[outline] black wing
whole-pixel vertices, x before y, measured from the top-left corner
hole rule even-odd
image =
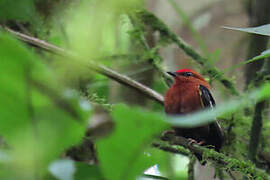
[[[210,92],[205,86],[201,85],[200,84],[199,90],[200,88],[200,94],[204,107],[208,107],[212,108],[216,105],[215,102],[215,101]]]
[[[217,120],[209,125],[210,130],[209,139],[211,141],[210,144],[215,145],[215,149],[218,150],[220,149],[222,144],[224,140],[224,135],[222,130]],[[205,86],[201,85],[200,84],[199,90],[200,88],[200,94],[202,102],[205,108],[212,108],[216,106],[215,101],[210,92]]]

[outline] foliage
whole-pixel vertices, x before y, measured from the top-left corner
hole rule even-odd
[[[181,171],[181,177],[186,179],[187,173],[185,168],[173,173],[170,158],[175,159],[167,153],[152,148],[152,142],[160,137],[164,130],[169,129],[171,125],[182,127],[196,127],[213,121],[217,116],[227,130],[226,134],[227,140],[221,154],[204,148],[204,158],[211,159],[215,162],[226,161],[222,168],[228,170],[233,169],[248,175],[252,178],[264,178],[267,174],[257,170],[254,164],[244,162],[249,132],[252,111],[248,114],[244,113],[243,108],[253,107],[255,103],[270,98],[270,84],[262,82],[263,86],[246,93],[240,93],[234,88],[234,83],[209,61],[211,55],[206,51],[202,40],[198,37],[207,58],[202,56],[173,32],[159,19],[153,14],[143,9],[143,2],[138,0],[127,1],[123,0],[87,1],[74,2],[67,4],[65,10],[45,17],[39,5],[51,7],[53,2],[49,0],[45,1],[26,0],[18,2],[7,0],[0,0],[0,25],[7,26],[22,32],[37,35],[41,38],[70,49],[80,55],[77,59],[58,57],[40,51],[30,46],[26,46],[1,29],[0,34],[0,66],[1,70],[0,83],[0,133],[2,137],[0,147],[0,179],[58,179],[62,180],[83,179],[134,179],[142,175],[145,170],[158,163],[161,173],[174,179]],[[213,110],[208,110],[180,117],[166,117],[162,111],[162,107],[148,103],[143,107],[130,107],[125,104],[110,104],[110,94],[113,90],[108,78],[89,70],[88,63],[102,64],[107,66],[118,67],[145,62],[167,80],[161,64],[163,60],[159,53],[159,49],[174,43],[203,67],[204,71],[211,77],[218,80],[228,89],[230,93],[238,96],[219,105]],[[112,121],[114,125],[110,134],[100,138],[91,137],[89,130],[93,127],[99,129],[95,125],[94,120],[104,116]],[[90,153],[89,159],[85,159],[80,162],[68,152],[79,145]],[[237,30],[268,35],[269,25],[246,29],[240,28],[229,28]],[[149,26],[150,33],[159,32],[158,39],[154,47],[149,47],[146,40]],[[152,85],[154,89],[163,93],[166,89],[163,78],[157,78]],[[242,64],[250,63],[263,58],[269,57],[270,53],[268,50]],[[181,152],[186,155],[191,152],[181,146],[174,146],[174,151]],[[101,112],[91,107],[98,105],[109,111]],[[269,137],[268,122],[262,136]],[[144,70],[133,70],[129,73],[131,77]],[[270,145],[266,139],[264,146]],[[172,146],[164,142],[164,147]],[[46,29],[49,33],[41,33]],[[191,25],[187,18],[187,24]]]
[[[35,16],[36,18],[37,12],[35,8],[35,4],[34,0],[24,0],[20,1],[10,0],[1,0],[0,3],[0,10],[1,8],[0,17],[0,21],[14,20],[19,21],[25,22],[29,21],[31,22]]]
[[[40,58],[22,45],[16,40],[1,32],[0,54],[2,58],[0,64],[3,73],[0,79],[1,83],[1,105],[0,119],[1,117],[0,127],[1,135],[4,137],[9,148],[5,151],[10,159],[2,164],[8,171],[3,172],[2,178],[9,177],[25,179],[33,179],[36,177],[42,177],[46,173],[48,164],[66,150],[67,148],[80,142],[86,127],[86,121],[89,116],[90,106],[86,101],[81,99],[70,90],[62,87],[56,82],[50,69],[42,62]]]
[[[147,168],[157,163],[158,162],[153,161],[153,157],[148,152],[144,152],[145,148],[149,146],[153,137],[160,134],[168,125],[162,120],[162,116],[159,116],[150,112],[146,112],[139,109],[132,108],[128,108],[122,105],[123,106],[116,106],[113,111],[112,116],[115,120],[116,126],[114,131],[112,135],[106,139],[100,140],[97,144],[98,153],[102,171],[107,179],[135,179],[136,176],[141,173]],[[112,168],[112,164],[114,164],[114,168]]]

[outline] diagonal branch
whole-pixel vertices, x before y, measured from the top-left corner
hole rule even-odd
[[[152,29],[157,31],[160,33],[161,37],[164,41],[166,41],[165,45],[169,43],[174,43],[195,61],[206,69],[209,76],[218,80],[234,95],[239,95],[239,93],[236,89],[233,82],[229,79],[225,77],[223,73],[218,69],[209,64],[208,59],[202,56],[197,52],[188,44],[182,39],[173,32],[158,18],[152,13],[145,10],[141,11],[138,11],[136,14],[144,24],[150,25]]]
[[[162,105],[164,100],[162,95],[148,87],[126,76],[106,67],[105,66],[94,63],[89,60],[89,61],[86,65],[89,69],[93,70],[105,76],[118,82],[134,89],[140,92],[151,99],[156,101]],[[83,58],[72,52],[59,47],[51,44],[47,42],[34,37],[29,36],[19,32],[17,32],[13,30],[6,27],[4,27],[4,29],[22,41],[39,48],[61,56],[66,57],[70,59],[81,59]]]

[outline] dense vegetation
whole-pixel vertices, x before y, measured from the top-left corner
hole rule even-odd
[[[230,70],[260,61],[262,66],[252,74],[245,90],[239,90],[235,81],[213,63],[213,54],[195,49],[184,41],[154,14],[145,9],[144,2],[137,0],[73,1],[55,0],[0,0],[0,132],[1,136],[0,163],[0,179],[59,179],[64,180],[81,179],[132,179],[149,176],[143,172],[157,163],[162,176],[152,176],[153,179],[192,179],[194,170],[194,153],[202,153],[204,161],[216,168],[217,176],[229,179],[235,177],[255,179],[269,179],[270,158],[269,139],[270,134],[267,110],[270,93],[269,75],[270,65],[266,58],[270,56],[270,50],[263,50],[244,61],[231,67]],[[166,117],[163,111],[163,94],[173,81],[166,73],[165,61],[159,52],[171,44],[175,45],[191,58],[198,69],[212,82],[219,83],[217,91],[221,91],[226,98],[214,111],[207,110],[186,116],[178,117]],[[198,145],[190,145],[185,138],[161,135],[172,125],[183,127],[193,127],[210,122],[216,117],[221,122],[226,136],[225,145],[220,153]],[[260,26],[256,28],[228,28],[235,30],[263,35],[263,39],[270,35],[270,25]],[[196,40],[199,36],[189,20],[173,0],[167,1],[174,7],[192,32]]]

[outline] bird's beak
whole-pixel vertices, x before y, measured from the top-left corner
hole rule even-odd
[[[176,77],[177,73],[176,75],[176,72],[167,72],[168,74],[174,77]]]

